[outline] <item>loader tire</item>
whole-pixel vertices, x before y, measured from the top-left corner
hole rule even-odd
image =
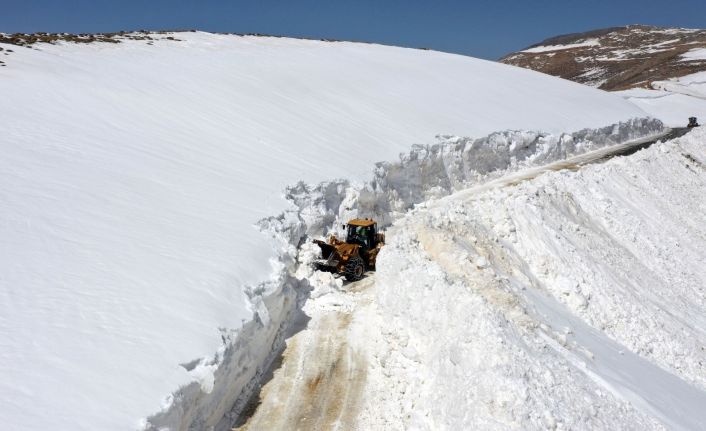
[[[348,281],[356,281],[362,279],[365,271],[365,265],[363,260],[359,257],[354,257],[346,264],[345,269],[345,276]]]

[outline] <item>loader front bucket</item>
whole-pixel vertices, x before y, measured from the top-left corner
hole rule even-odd
[[[327,243],[323,241],[317,240],[313,241],[318,244],[321,249],[322,253],[322,258],[324,259],[328,259],[332,255],[331,254],[336,252],[336,248],[334,246]]]

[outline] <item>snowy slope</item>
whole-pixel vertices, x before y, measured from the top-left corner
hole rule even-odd
[[[504,187],[471,193],[465,191],[436,202],[428,202],[396,224],[387,235],[390,239],[380,256],[377,274],[377,310],[373,313],[383,333],[369,329],[367,348],[361,346],[371,360],[360,428],[409,429],[650,429],[697,430],[706,428],[706,322],[704,318],[706,274],[702,263],[706,245],[703,215],[706,208],[703,192],[706,182],[706,130],[697,129],[683,138],[656,145],[632,155],[574,171],[551,172],[517,185],[509,180]]]
[[[192,381],[203,394],[225,390],[213,371],[229,349],[241,349],[255,365],[260,359],[256,351],[268,346],[240,344],[233,348],[233,332],[257,313],[258,326],[279,325],[274,305],[268,312],[264,299],[284,286],[286,266],[277,260],[291,245],[281,234],[263,235],[255,225],[262,218],[280,213],[290,205],[281,196],[286,185],[302,180],[312,183],[337,177],[363,179],[376,161],[393,159],[412,144],[430,142],[436,133],[477,136],[504,129],[567,131],[610,124],[646,114],[619,97],[533,72],[456,55],[372,45],[178,32],[174,40],[126,40],[117,44],[38,44],[31,48],[3,44],[5,67],[0,68],[0,152],[0,371],[0,394],[6,402],[0,407],[0,421],[9,429],[134,429],[140,419],[172,405],[171,393]],[[230,407],[222,404],[216,410],[222,413]],[[240,379],[253,377],[236,370]]]
[[[706,118],[706,48],[706,30],[666,28],[638,25],[631,26],[603,29],[554,37],[523,51],[506,55],[501,62],[531,69],[603,89],[614,91],[654,117],[671,127],[685,127],[690,117]]]
[[[651,84],[652,89],[633,89],[615,92],[636,105],[652,116],[659,119],[669,126],[676,127],[685,127],[689,117],[695,117],[706,120],[706,71],[663,81],[656,81]]]

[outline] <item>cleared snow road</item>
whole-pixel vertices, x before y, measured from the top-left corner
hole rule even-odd
[[[257,400],[235,430],[354,429],[372,423],[359,423],[370,366],[369,357],[380,340],[381,321],[375,311],[375,278],[370,276],[359,282],[349,284],[339,290],[330,290],[308,300],[304,310],[310,320],[302,323],[302,329],[287,340],[287,346],[269,381],[264,384]],[[490,288],[478,290],[488,301],[507,308],[506,317],[517,320],[521,326],[541,327],[540,335],[562,356],[598,384],[643,411],[649,412],[673,428],[696,429],[705,424],[698,407],[706,404],[706,394],[635,354],[584,323],[562,305],[539,293],[518,288],[513,294]],[[465,200],[488,189],[514,185],[535,178],[545,172],[566,169],[575,170],[586,164],[602,162],[614,156],[631,154],[660,140],[668,140],[685,134],[688,129],[673,129],[662,135],[603,149],[541,167],[527,170],[460,192],[436,202],[432,207],[438,207],[451,200]],[[454,261],[444,262],[453,253],[452,246],[443,247],[445,235],[423,226],[417,226],[417,235],[428,256],[445,268],[449,275],[474,281],[473,267],[457,267]],[[563,327],[574,328],[570,336],[562,334]],[[460,243],[454,243],[455,247],[466,247]],[[366,341],[374,347],[367,350]]]
[[[351,323],[355,314],[371,304],[370,288],[374,283],[374,277],[370,273],[364,280],[345,285],[342,291],[330,292],[325,296],[309,300],[305,308],[309,321],[303,323],[307,326],[288,339],[279,366],[274,372],[271,380],[264,384],[258,399],[247,413],[249,417],[240,419],[243,424],[233,429],[240,430],[308,430],[353,429],[366,379],[368,364],[364,352],[350,342]]]

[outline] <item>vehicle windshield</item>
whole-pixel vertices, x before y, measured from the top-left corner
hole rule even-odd
[[[356,243],[365,246],[370,247],[369,240],[370,227],[356,226],[352,225],[348,225],[347,238],[346,242],[351,243]]]

